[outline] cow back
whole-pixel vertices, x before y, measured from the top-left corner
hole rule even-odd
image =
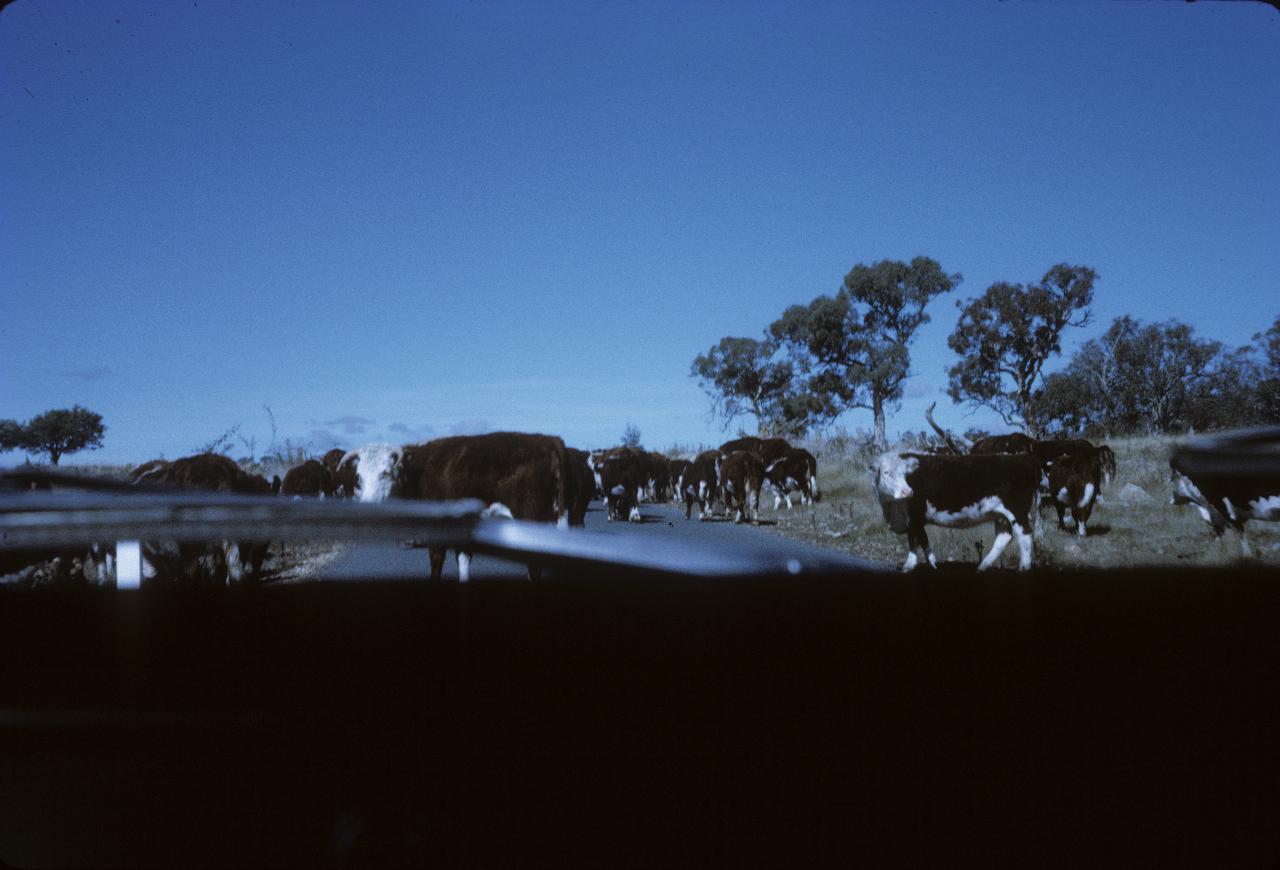
[[[568,511],[570,470],[567,450],[560,437],[537,434],[499,432],[472,436],[454,436],[404,448],[400,478],[392,494],[400,497],[430,500],[478,499],[488,504],[501,503],[518,519],[553,522]]]
[[[1021,433],[1010,433],[1002,435],[988,436],[975,441],[970,451],[971,454],[1008,454],[1029,453],[1033,451],[1036,441],[1028,435]]]

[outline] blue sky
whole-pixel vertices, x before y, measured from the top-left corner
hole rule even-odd
[[[283,438],[323,447],[499,428],[560,433],[571,445],[608,446],[634,421],[649,447],[724,440],[688,365],[723,335],[757,335],[788,306],[835,290],[853,263],[928,255],[965,279],[916,338],[909,395],[889,430],[919,429],[931,400],[947,425],[995,425],[940,395],[953,356],[945,344],[963,301],[997,281],[1033,282],[1054,262],[1086,263],[1098,271],[1094,324],[1069,336],[1067,352],[1125,312],[1147,320],[1177,318],[1230,345],[1245,343],[1280,311],[1280,13],[1254,3],[409,3],[17,2],[0,12],[0,418],[23,418],[78,402],[105,415],[106,448],[70,460],[120,462],[186,454],[236,424],[262,448],[270,439],[267,404]],[[854,412],[841,424],[870,427],[869,414]]]

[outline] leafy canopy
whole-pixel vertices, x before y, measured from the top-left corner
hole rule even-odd
[[[101,447],[105,428],[101,415],[76,405],[69,409],[57,409],[48,411],[32,419],[21,428],[16,447],[27,451],[48,454],[51,464],[57,465],[62,455],[85,449],[97,449]],[[5,426],[0,428],[12,435],[11,431]],[[7,424],[13,421],[3,421]]]
[[[883,260],[871,265],[857,264],[849,271],[835,296],[819,296],[807,305],[790,306],[769,328],[769,335],[787,349],[797,369],[808,376],[808,388],[836,414],[845,409],[869,409],[875,414],[876,438],[883,447],[885,412],[901,400],[910,365],[909,346],[918,328],[930,320],[925,310],[932,298],[950,291],[962,281],[961,274],[946,274],[936,260],[918,256],[910,262]]]
[[[1090,311],[1097,274],[1092,268],[1061,263],[1052,267],[1037,284],[1025,286],[1000,281],[990,286],[985,293],[961,307],[962,314],[947,344],[961,359],[949,369],[948,393],[953,401],[988,407],[998,413],[1006,423],[1035,429],[1031,403],[1046,360],[1061,352],[1061,335],[1066,328],[1084,326],[1090,321]]]

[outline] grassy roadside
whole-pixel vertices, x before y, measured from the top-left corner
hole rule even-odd
[[[1090,520],[1086,539],[1056,527],[1056,513],[1047,503],[1042,512],[1042,529],[1035,542],[1035,563],[1040,566],[1111,568],[1145,565],[1225,565],[1241,560],[1240,539],[1232,530],[1215,540],[1207,523],[1190,506],[1176,507],[1169,505],[1168,458],[1176,438],[1131,438],[1108,442],[1117,455],[1117,478],[1105,488]],[[763,527],[786,536],[871,559],[901,564],[906,554],[906,537],[891,533],[881,514],[866,471],[867,457],[819,441],[805,446],[818,457],[822,501],[810,508],[774,511],[772,498],[763,493],[761,520],[777,522]],[[995,532],[990,524],[965,530],[928,527],[927,532],[940,562],[955,562],[974,565],[990,547]],[[1245,531],[1258,563],[1280,566],[1280,524],[1250,521]],[[1000,567],[1017,567],[1017,548],[1012,543],[1001,557]]]

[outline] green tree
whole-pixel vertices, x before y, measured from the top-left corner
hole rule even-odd
[[[698,379],[700,386],[712,401],[712,415],[721,419],[725,430],[737,417],[754,416],[757,433],[769,435],[802,435],[816,423],[828,416],[828,410],[814,393],[808,389],[803,379],[797,378],[791,361],[777,360],[778,342],[769,339],[761,340],[738,337],[727,337],[722,339],[705,354],[698,355],[692,363],[690,375]]]
[[[5,452],[21,448],[25,442],[25,434],[24,427],[15,420],[9,419],[0,421],[0,452]]]
[[[947,344],[961,358],[949,371],[948,393],[953,401],[991,408],[1010,426],[1023,426],[1034,435],[1039,433],[1032,404],[1045,362],[1061,350],[1061,333],[1068,327],[1084,326],[1091,320],[1088,307],[1092,302],[1096,272],[1091,267],[1056,264],[1035,284],[1027,286],[998,282],[990,286],[984,294],[961,306],[962,314]]]
[[[796,368],[806,376],[806,388],[831,417],[847,409],[866,409],[873,413],[876,447],[886,448],[886,412],[897,409],[910,368],[909,346],[918,328],[930,320],[925,308],[934,297],[950,291],[962,281],[961,274],[946,274],[936,260],[918,256],[909,263],[886,260],[871,265],[857,264],[849,271],[835,296],[820,296],[807,305],[790,306],[769,328],[770,335],[787,349]]]
[[[47,454],[52,465],[57,465],[62,455],[85,449],[97,449],[101,447],[105,427],[101,415],[76,405],[69,409],[57,409],[48,411],[30,420],[23,428],[21,448],[28,451]]]
[[[1145,324],[1128,315],[1117,318],[1102,336],[1084,343],[1063,371],[1047,377],[1032,406],[1037,427],[1043,431],[1057,430],[1087,435],[1107,432],[1150,433],[1234,427],[1263,422],[1257,395],[1264,378],[1258,354],[1252,347],[1226,351],[1220,342],[1198,337],[1190,325],[1176,321]]]
[[[724,429],[739,416],[754,416],[759,428],[763,428],[772,411],[772,407],[787,389],[794,375],[790,363],[773,361],[778,346],[772,342],[743,337],[724,337],[705,354],[697,355],[691,365],[690,376],[698,379],[699,385],[712,401],[712,414],[723,421]]]
[[[1258,410],[1261,422],[1272,423],[1280,423],[1280,317],[1277,317],[1269,329],[1253,337],[1264,360],[1261,378],[1257,391]]]
[[[1260,348],[1266,359],[1270,377],[1280,377],[1280,316],[1278,316],[1270,328],[1264,332],[1253,335],[1253,340],[1259,343]]]

